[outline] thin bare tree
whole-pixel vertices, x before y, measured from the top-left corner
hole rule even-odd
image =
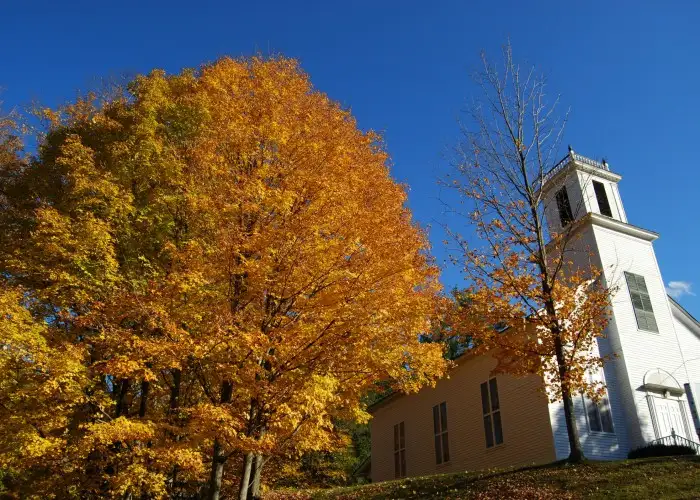
[[[551,401],[562,400],[570,450],[569,461],[577,462],[584,458],[575,419],[573,397],[581,391],[596,400],[604,394],[603,383],[589,377],[606,361],[595,349],[596,338],[603,336],[607,323],[610,289],[600,285],[600,272],[576,242],[578,225],[573,221],[557,232],[548,230],[545,214],[545,193],[552,186],[546,186],[558,162],[568,112],[560,117],[558,96],[548,102],[546,82],[533,68],[523,72],[513,58],[510,43],[503,48],[503,65],[497,68],[482,52],[483,70],[474,77],[482,92],[468,111],[468,122],[463,125],[463,140],[457,149],[458,157],[453,172],[442,180],[443,185],[457,190],[461,201],[453,211],[465,217],[474,227],[481,244],[471,245],[454,230],[447,229],[458,245],[458,255],[453,259],[464,269],[468,285],[455,305],[451,331],[468,333],[473,349],[492,352],[499,361],[497,371],[521,375],[536,373],[542,376]]]

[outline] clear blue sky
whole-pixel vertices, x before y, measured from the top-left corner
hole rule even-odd
[[[678,300],[700,318],[700,219],[697,206],[700,195],[700,158],[696,154],[700,140],[700,72],[697,63],[700,58],[700,2],[607,1],[603,2],[519,1],[332,1],[314,2],[266,1],[150,1],[128,2],[3,0],[1,8],[0,84],[5,107],[19,106],[35,100],[51,106],[76,97],[76,91],[93,88],[100,77],[142,72],[158,67],[173,72],[224,56],[279,53],[299,59],[317,87],[353,110],[362,128],[383,131],[394,162],[393,176],[411,186],[410,205],[418,221],[435,226],[443,219],[435,178],[446,167],[445,152],[458,140],[457,116],[475,90],[469,79],[481,48],[494,55],[509,35],[518,58],[534,63],[549,77],[551,93],[559,93],[572,111],[565,141],[585,156],[608,158],[612,168],[623,175],[621,192],[630,222],[662,234],[655,247],[665,281],[690,282],[699,295],[684,295]],[[441,262],[446,256],[438,229],[433,231],[434,252]],[[458,272],[447,269],[442,278],[447,287],[460,283]]]

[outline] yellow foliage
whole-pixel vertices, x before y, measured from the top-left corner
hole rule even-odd
[[[213,443],[224,458],[250,452],[284,456],[340,446],[333,423],[336,418],[368,419],[360,397],[378,381],[389,380],[400,390],[413,391],[443,375],[446,367],[440,345],[418,342],[435,314],[440,289],[424,232],[411,221],[404,188],[389,177],[388,156],[379,134],[359,130],[352,115],[315,88],[293,59],[227,59],[170,77],[160,70],[135,78],[121,96],[100,100],[92,95],[60,110],[46,110],[51,125],[34,162],[8,186],[10,211],[0,217],[0,231],[10,227],[15,235],[0,252],[0,273],[27,290],[27,307],[39,319],[34,327],[50,332],[63,361],[83,376],[70,403],[77,407],[60,437],[73,469],[88,468],[91,478],[63,475],[72,490],[105,496],[140,495],[160,496],[196,490],[207,479]],[[54,444],[36,442],[34,453],[52,453]],[[12,467],[29,472],[37,463],[19,460]]]

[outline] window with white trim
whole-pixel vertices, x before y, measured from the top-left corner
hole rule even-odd
[[[598,202],[599,210],[601,214],[609,217],[613,217],[612,212],[608,199],[605,187],[606,186],[602,183],[596,180],[592,181],[597,202]]]
[[[643,276],[634,274],[629,272],[624,272],[639,329],[654,332],[658,332],[658,327],[655,318],[648,290]]]
[[[614,433],[613,423],[609,399],[607,390],[606,388],[604,394],[598,401],[594,401],[587,396],[583,394],[582,395],[588,426],[590,431],[595,432]],[[590,373],[588,377],[590,383],[597,381],[602,381],[602,375],[593,376]]]
[[[405,429],[404,422],[394,425],[394,454],[395,478],[401,478],[406,476],[405,437]]]
[[[561,227],[563,228],[573,221],[573,215],[566,187],[562,187],[557,193],[556,191],[555,197],[559,215]]]
[[[481,383],[481,390],[482,408],[486,447],[489,448],[503,443],[503,434],[501,418],[500,405],[496,378],[492,378],[488,382]]]
[[[436,463],[437,465],[444,463],[449,462],[450,458],[447,425],[447,411],[446,402],[439,403],[441,404],[433,406],[434,434],[435,453]]]

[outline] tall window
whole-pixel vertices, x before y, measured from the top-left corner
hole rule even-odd
[[[503,435],[500,408],[496,378],[492,378],[487,382],[481,383],[481,393],[484,427],[486,442],[486,447],[489,448],[503,443]]]
[[[636,274],[625,272],[625,275],[639,329],[655,332],[658,332],[658,327],[655,318],[647,287],[646,286],[644,277]]]
[[[599,401],[595,402],[586,396],[582,395],[586,412],[589,427],[590,431],[612,433],[614,432],[610,405],[608,397],[607,388],[603,397]],[[593,382],[594,378],[592,375],[589,375],[589,382]]]
[[[605,188],[604,184],[598,181],[593,180],[593,185],[596,197],[601,214],[612,218],[612,213]]]
[[[444,463],[450,461],[447,424],[447,411],[446,402],[443,402],[433,407],[434,431],[435,452],[436,462],[438,464]]]
[[[563,227],[567,226],[573,219],[573,216],[566,187],[562,187],[556,194],[556,201],[558,209],[561,225]]]
[[[396,478],[405,477],[406,475],[405,439],[405,435],[404,422],[400,422],[399,424],[394,425],[394,454],[395,476]]]

